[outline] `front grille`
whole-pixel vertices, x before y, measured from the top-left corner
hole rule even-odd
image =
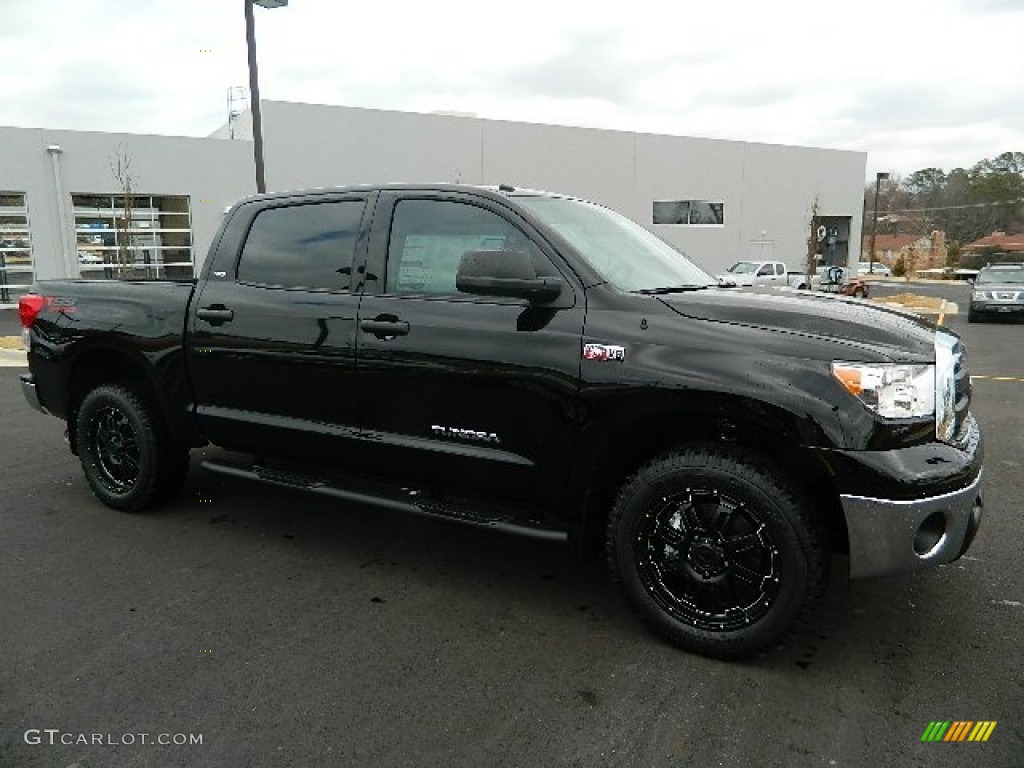
[[[966,350],[961,342],[957,341],[953,349],[954,365],[955,426],[954,433],[954,440],[959,443],[966,439],[966,426],[971,396],[971,384],[966,362]]]

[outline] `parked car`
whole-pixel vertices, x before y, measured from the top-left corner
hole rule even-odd
[[[976,322],[998,316],[1019,316],[1024,310],[1024,263],[988,265],[979,271],[974,281],[968,313],[968,322]]]
[[[722,287],[788,287],[804,290],[811,289],[827,293],[833,293],[860,298],[867,298],[869,294],[869,287],[867,282],[851,276],[847,268],[839,266],[818,266],[810,278],[803,272],[789,271],[783,262],[773,261],[740,261],[732,265],[727,271],[716,276]]]
[[[104,264],[104,259],[101,254],[92,251],[78,250],[77,255],[79,263],[85,265]]]
[[[788,271],[784,263],[777,261],[753,261],[737,261],[724,272],[716,275],[720,285],[727,287],[776,286],[787,286],[805,290],[811,286],[805,274],[800,272]]]
[[[195,281],[41,281],[19,304],[30,364],[20,386],[32,407],[67,421],[68,441],[96,498],[112,508],[135,512],[155,506],[180,491],[188,471],[190,449],[212,443],[224,449],[204,461],[206,470],[350,502],[571,544],[579,554],[603,554],[634,609],[672,644],[723,659],[748,656],[770,646],[810,614],[827,581],[831,551],[845,552],[851,577],[876,576],[953,562],[967,551],[982,520],[983,436],[970,410],[971,393],[963,346],[954,332],[900,312],[839,296],[803,291],[757,293],[719,288],[712,277],[644,228],[601,206],[564,196],[515,189],[426,184],[328,189],[255,196],[232,207]]]
[[[858,274],[862,275],[871,274],[887,277],[891,276],[891,271],[889,267],[880,262],[859,262],[858,267]]]

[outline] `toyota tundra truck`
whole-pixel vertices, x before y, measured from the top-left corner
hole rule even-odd
[[[239,202],[226,214],[197,280],[175,282],[62,280],[40,282],[19,303],[30,367],[20,384],[31,406],[67,422],[67,439],[96,498],[119,511],[138,512],[170,499],[185,482],[191,449],[207,445],[205,470],[352,502],[387,513],[411,513],[565,543],[566,553],[605,556],[628,601],[665,639],[689,651],[727,659],[759,653],[808,618],[835,562],[857,579],[949,563],[966,552],[982,520],[983,437],[970,409],[971,387],[958,335],[915,316],[839,296],[799,293],[764,295],[719,288],[713,277],[639,225],[600,205],[566,196],[501,186],[391,185],[259,195]]]

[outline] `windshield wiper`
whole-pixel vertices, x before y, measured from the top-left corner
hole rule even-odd
[[[690,285],[667,286],[663,287],[639,289],[631,292],[646,295],[659,295],[704,290],[713,286],[709,284],[688,284]]]

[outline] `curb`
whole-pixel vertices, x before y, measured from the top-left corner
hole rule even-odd
[[[6,349],[0,348],[0,367],[27,367],[27,354],[25,350],[17,349]]]
[[[929,307],[909,305],[896,302],[888,302],[883,299],[870,299],[874,303],[891,308],[900,309],[920,315],[954,315],[959,314],[959,308],[957,303],[946,301],[942,307]]]

